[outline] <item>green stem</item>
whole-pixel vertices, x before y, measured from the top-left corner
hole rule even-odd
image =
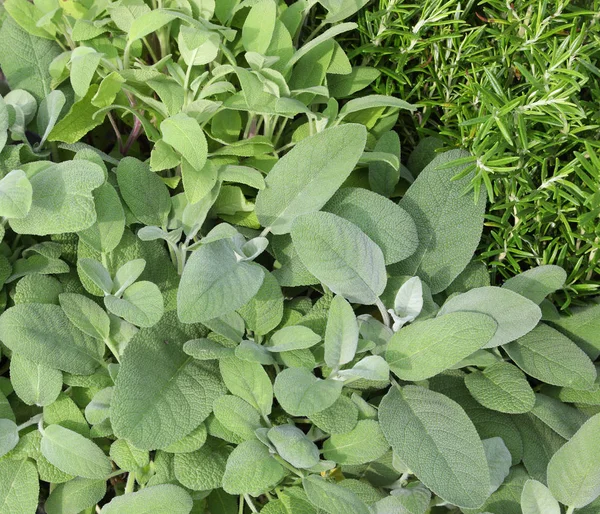
[[[257,513],[259,512],[254,505],[249,495],[248,494],[244,494],[244,498],[246,502],[249,506],[251,510],[253,513]]]
[[[107,476],[107,480],[126,473],[128,472],[120,469],[113,472],[109,475]]]
[[[183,86],[184,92],[184,97],[183,104],[185,107],[188,103],[189,83],[192,69],[199,49],[200,48],[196,48],[192,56],[190,63],[187,68]]]
[[[574,510],[575,512],[575,508],[574,506],[570,506],[570,508],[569,506],[566,512],[566,514],[573,514]]]
[[[245,501],[243,495],[240,495],[239,504],[238,514],[243,514],[244,510]]]
[[[130,64],[130,60],[131,42],[127,42],[127,43],[124,50],[123,63],[123,69],[128,69]]]
[[[129,472],[128,475],[125,488],[125,494],[131,493],[134,491],[135,481],[135,475],[133,472]]]
[[[278,455],[273,455],[273,458],[283,466],[299,477],[304,479],[304,476],[302,472],[293,466],[283,459]]]

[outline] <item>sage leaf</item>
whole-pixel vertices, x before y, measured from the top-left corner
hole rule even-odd
[[[33,405],[44,406],[52,404],[57,398],[62,389],[63,381],[63,376],[61,371],[49,367],[45,365],[33,362],[20,354],[14,353],[11,358],[10,365],[10,371],[11,383],[17,395],[22,401],[28,405]]]
[[[319,449],[300,429],[292,425],[286,425],[273,426],[268,432],[267,436],[281,457],[297,468],[310,468],[318,464],[319,460]]]
[[[343,296],[350,301],[368,305],[376,303],[379,297],[384,291],[387,279],[383,254],[380,248],[354,224],[333,214],[322,212],[305,215],[297,219],[292,228],[291,237],[301,260],[308,270],[335,293]]]
[[[379,246],[383,253],[386,265],[406,259],[416,251],[418,244],[417,228],[413,220],[406,211],[390,200],[380,195],[365,189],[345,187],[339,190],[322,209],[348,220],[359,227],[371,240]]]
[[[524,374],[516,367],[509,363],[500,361],[481,371],[476,371],[467,375],[465,379],[465,384],[475,399],[485,407],[502,412],[513,414],[529,412],[535,404],[535,395]]]
[[[342,296],[336,295],[332,301],[329,309],[324,341],[324,355],[326,364],[331,368],[337,368],[349,362],[354,358],[357,348],[359,336],[358,322],[351,306]]]
[[[489,494],[490,486],[490,475],[483,445],[472,423],[464,411],[458,404],[441,394],[416,386],[406,386],[402,388],[392,387],[381,402],[379,412],[381,427],[386,438],[394,451],[410,469],[426,486],[443,499],[457,506],[468,508],[477,508],[483,505]]]
[[[264,269],[255,263],[245,262],[239,262],[232,248],[226,240],[219,240],[202,246],[191,255],[183,271],[178,292],[178,314],[181,321],[185,323],[190,323],[206,321],[235,310],[241,307],[257,294],[264,278]]]
[[[92,191],[102,185],[105,180],[104,173],[101,167],[89,161],[81,160],[73,160],[50,165],[30,178],[32,190],[31,207],[26,216],[19,218],[12,218],[9,223],[15,232],[22,234],[44,235],[79,231],[90,227],[97,220]],[[54,193],[49,196],[48,191]]]
[[[94,506],[103,499],[106,493],[106,482],[103,480],[97,480],[82,478],[79,477],[64,483],[59,484],[53,489],[44,505],[47,514],[75,514]]]
[[[497,327],[496,322],[488,315],[472,312],[457,312],[437,318],[416,322],[396,332],[389,341],[385,357],[392,371],[400,378],[404,380],[418,381],[434,376],[451,367],[484,346],[493,337]]]
[[[523,514],[561,514],[560,505],[546,486],[537,480],[528,480],[524,486],[521,495],[521,506]]]
[[[585,353],[581,350],[569,339],[554,329],[540,322],[536,328],[521,338],[504,346],[511,359],[527,374],[548,384],[585,390],[592,388],[597,375],[595,367]]]
[[[302,480],[303,487],[311,503],[316,507],[330,514],[338,514],[342,512],[351,512],[354,514],[369,514],[370,511],[363,501],[353,492],[332,482],[329,482],[320,477],[314,475],[310,475]]]
[[[141,329],[128,344],[123,355],[112,399],[110,416],[115,435],[128,440],[138,448],[148,450],[166,447],[192,431],[211,413],[214,400],[226,392],[214,363],[193,360],[180,349],[192,332],[176,322],[173,313],[168,313],[158,326]]]
[[[15,460],[5,459],[0,462],[0,505],[3,513],[10,514],[34,513],[38,507],[39,485],[38,476],[35,465],[30,459]]]
[[[168,512],[171,514],[189,514],[193,506],[193,501],[189,494],[181,487],[171,484],[162,484],[148,487],[139,491],[122,495],[114,498],[108,503],[101,508],[101,514],[120,514],[126,512],[129,514],[145,514],[152,511],[157,512]]]
[[[104,350],[104,345],[84,334],[72,324],[58,305],[29,303],[16,305],[5,311],[0,317],[0,340],[14,352],[20,354],[33,362],[64,371],[77,374],[90,374],[94,372],[103,356]],[[42,333],[44,338],[39,338]]]
[[[341,394],[342,382],[333,380],[323,380],[316,377],[308,370],[304,368],[287,368],[277,375],[274,385],[274,392],[277,399],[285,411],[294,416],[307,416],[324,410],[332,405]]]
[[[219,362],[219,366],[223,380],[230,392],[238,396],[247,402],[264,416],[268,416],[271,412],[273,397],[273,387],[270,379],[263,367],[259,363],[245,361],[235,357],[222,359]]]
[[[270,227],[273,234],[285,234],[289,232],[295,219],[302,214],[318,211],[335,193],[354,168],[362,154],[366,141],[366,131],[362,125],[348,124],[325,130],[301,141],[289,152],[279,160],[267,175],[265,188],[258,193],[255,208],[258,219],[264,227]]]
[[[340,434],[332,434],[330,438],[323,443],[323,454],[325,458],[334,461],[339,464],[348,465],[364,464],[370,462],[375,461],[384,455],[388,451],[390,447],[381,429],[378,421],[365,419],[359,421],[355,427],[349,432]],[[368,441],[368,445],[364,443]]]
[[[438,316],[443,316],[448,313],[460,311],[480,312],[491,316],[498,325],[496,333],[485,347],[489,348],[503,345],[528,333],[537,325],[541,318],[541,311],[535,303],[520,295],[504,288],[492,287],[474,288],[467,292],[454,296],[446,302],[438,312]]]
[[[112,470],[110,462],[104,453],[95,443],[75,432],[58,425],[49,425],[44,430],[40,446],[42,454],[50,463],[69,474],[91,479],[106,479]]]
[[[9,218],[24,218],[28,213],[31,207],[32,201],[32,187],[25,173],[21,170],[12,170],[0,180],[0,215]]]
[[[223,489],[230,494],[249,494],[253,496],[257,496],[271,489],[281,481],[286,474],[285,468],[274,459],[267,447],[257,440],[249,440],[238,445],[229,456],[223,478]]]
[[[596,414],[583,425],[568,442],[563,445],[552,457],[548,465],[548,486],[554,497],[561,503],[570,507],[581,508],[595,500],[600,494],[600,414]]]
[[[422,171],[403,197],[399,205],[409,214],[416,224],[419,246],[414,254],[394,266],[394,271],[399,274],[411,276],[417,275],[429,285],[433,294],[443,291],[454,280],[470,261],[481,237],[485,204],[485,192],[483,188],[475,203],[471,195],[465,193],[465,189],[470,179],[468,176],[458,180],[452,180],[454,176],[461,172],[465,166],[438,169],[443,165],[467,155],[464,151],[454,150],[439,155]]]

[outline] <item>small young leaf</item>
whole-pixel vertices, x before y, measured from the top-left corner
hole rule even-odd
[[[10,365],[10,378],[16,394],[22,401],[28,405],[33,405],[44,406],[49,405],[55,401],[61,391],[63,383],[63,376],[61,371],[31,361],[20,354],[14,353],[11,358]]]
[[[206,162],[207,154],[207,145],[204,133],[197,121],[193,118],[183,113],[180,113],[163,121],[160,125],[163,141],[171,146],[182,155],[183,158],[187,160],[194,170],[198,172],[203,169]]]
[[[350,465],[364,464],[378,459],[384,455],[389,449],[389,445],[381,430],[379,423],[375,420],[360,420],[353,430],[347,433],[339,434],[334,434],[327,440],[323,443],[323,454],[326,459],[332,460],[339,464]]]
[[[223,380],[229,391],[243,399],[260,412],[263,416],[267,416],[271,413],[273,398],[273,387],[269,377],[261,365],[255,362],[244,361],[235,357],[222,359],[219,362],[219,366]]]
[[[268,351],[275,352],[281,352],[309,348],[313,347],[321,341],[321,337],[305,326],[288,326],[277,331],[271,336],[270,345],[265,347]]]
[[[325,334],[324,348],[325,352],[325,363],[331,368],[337,368],[349,362],[354,358],[356,351],[359,337],[358,322],[351,306],[342,296],[336,295],[332,301],[329,309]]]
[[[73,293],[63,293],[59,295],[59,301],[63,310],[71,322],[84,333],[90,336],[103,341],[109,337],[110,329],[110,320],[107,314],[97,303],[85,296]]]
[[[164,312],[164,306],[163,297],[158,286],[151,282],[147,281],[140,281],[128,287],[123,293],[122,299],[111,295],[105,296],[104,301],[107,309],[114,314],[139,327],[151,327],[158,323]]]

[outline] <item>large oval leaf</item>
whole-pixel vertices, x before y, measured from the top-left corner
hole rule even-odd
[[[592,362],[582,350],[568,338],[556,330],[540,322],[536,328],[523,337],[504,346],[511,359],[527,374],[548,384],[585,390],[593,387],[597,374],[596,370]]]
[[[346,124],[325,130],[301,141],[287,154],[279,160],[267,175],[265,188],[258,193],[256,201],[256,213],[261,225],[269,227],[274,234],[284,234],[289,232],[294,221],[299,215],[318,211],[335,193],[353,170],[362,154],[366,141],[366,131],[364,126],[356,124]]]
[[[103,343],[88,336],[75,327],[69,320],[59,305],[27,303],[17,305],[5,311],[0,317],[0,340],[14,352],[20,354],[35,363],[43,364],[49,367],[77,374],[91,374],[98,366],[103,356],[104,350]]]
[[[354,224],[331,213],[318,212],[303,216],[297,219],[292,228],[291,237],[301,260],[307,269],[334,292],[343,296],[350,301],[368,305],[376,303],[385,288],[387,278],[383,253],[379,247]]]
[[[443,291],[454,280],[470,261],[481,237],[485,207],[485,188],[482,188],[476,202],[471,194],[464,194],[471,179],[470,175],[458,180],[452,180],[454,176],[462,171],[466,165],[454,166],[440,169],[441,165],[446,165],[450,162],[468,156],[466,152],[459,150],[453,150],[439,155],[422,171],[403,197],[400,205],[416,223],[419,245],[415,253],[410,257],[394,266],[394,274],[412,276],[417,275],[430,285],[433,294]]]
[[[30,459],[16,460],[6,459],[0,462],[0,511],[4,514],[33,514],[36,510],[38,505],[39,487],[39,482],[35,464]]]
[[[489,496],[490,484],[490,476],[484,448],[475,428],[463,409],[456,403],[443,395],[418,386],[407,386],[403,388],[392,387],[380,403],[379,416],[382,430],[393,450],[417,477],[436,494],[450,503],[463,508],[479,508]]]
[[[256,295],[262,284],[264,277],[264,269],[260,266],[251,262],[238,261],[235,253],[227,240],[218,240],[214,242],[203,245],[191,255],[182,275],[177,298],[179,320],[185,323],[203,322],[223,315],[240,308]]]
[[[501,346],[520,337],[533,330],[541,318],[541,310],[535,303],[523,296],[508,289],[496,287],[480,287],[455,296],[448,300],[439,311],[438,317],[453,312],[464,311],[484,313],[492,317],[498,323],[498,328],[493,338],[487,343],[486,348]]]
[[[105,180],[104,172],[99,165],[85,160],[80,159],[51,165],[32,176],[30,181],[33,192],[31,208],[25,217],[18,219],[14,218],[10,220],[10,225],[15,232],[23,234],[46,235],[81,231],[93,225],[96,220],[96,213],[92,191],[102,185]]]
[[[380,247],[384,255],[386,265],[408,258],[417,249],[418,241],[416,225],[406,211],[390,200],[378,194],[363,188],[342,188],[335,194],[325,206],[323,210],[330,212],[348,220],[357,226]]]
[[[400,379],[414,381],[422,380],[436,375],[458,363],[463,359],[484,346],[493,336],[496,330],[496,323],[491,317],[484,314],[467,312],[457,312],[442,317],[417,322],[398,331],[389,341],[386,354],[386,358],[392,370]]]
[[[197,361],[183,352],[182,347],[184,342],[200,334],[192,327],[186,327],[177,323],[172,312],[166,314],[160,323],[153,328],[140,330],[129,343],[123,355],[112,398],[110,416],[115,435],[128,440],[138,448],[148,450],[167,447],[192,431],[211,413],[214,400],[226,392],[214,362]]]

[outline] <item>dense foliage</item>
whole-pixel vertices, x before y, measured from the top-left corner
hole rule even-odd
[[[486,188],[491,201],[478,257],[488,263],[496,283],[539,264],[557,264],[568,270],[567,286],[557,298],[565,307],[578,297],[598,294],[600,286],[599,222],[600,208],[600,157],[598,145],[599,69],[598,2],[517,0],[509,3],[498,0],[471,2],[433,0],[411,3],[394,0],[378,0],[361,11],[359,19],[360,31],[349,54],[355,66],[375,66],[382,74],[369,77],[377,93],[392,94],[423,107],[414,115],[403,116],[399,125],[407,145],[416,145],[420,137],[434,136],[450,147],[464,147],[472,154],[467,169],[474,172],[473,185]]]
[[[576,308],[566,317],[546,298],[564,286],[568,274],[558,265],[539,265],[494,287],[485,266],[474,258],[484,226],[487,191],[465,194],[474,176],[463,149],[441,153],[421,144],[401,165],[401,143],[395,128],[399,114],[417,109],[399,97],[355,94],[369,85],[353,68],[336,38],[357,28],[346,20],[361,7],[354,1],[295,2],[194,0],[148,3],[138,0],[88,2],[7,0],[0,35],[0,63],[11,91],[0,97],[0,213],[3,229],[0,247],[2,375],[0,382],[0,513],[5,514],[143,514],[233,513],[296,514],[411,514],[460,513],[523,514],[597,513],[600,506],[600,386],[596,361],[600,355],[600,303]],[[323,21],[306,36],[314,17]]]

